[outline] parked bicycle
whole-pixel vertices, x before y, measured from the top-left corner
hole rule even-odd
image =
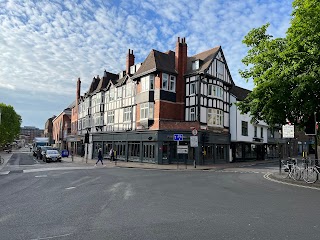
[[[319,173],[320,167],[314,164],[312,164],[312,161],[308,159],[309,160],[305,159],[303,164],[304,166],[304,168],[302,170],[302,176],[303,180],[307,183],[315,183],[319,178]]]
[[[296,181],[300,179],[301,177],[301,169],[297,164],[297,160],[293,158],[289,158],[287,161],[283,160],[281,160],[281,165],[280,176],[283,178],[290,178]]]

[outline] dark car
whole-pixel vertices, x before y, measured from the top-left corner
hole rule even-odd
[[[43,157],[47,149],[48,150],[53,150],[54,148],[50,146],[41,146],[41,150],[40,159],[42,159],[44,161]]]
[[[46,150],[43,156],[43,161],[47,162],[56,161],[54,162],[58,161],[61,162],[61,156],[58,150],[51,149],[47,149],[49,150]]]

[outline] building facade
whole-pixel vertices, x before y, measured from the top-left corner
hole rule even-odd
[[[53,142],[54,140],[53,146],[61,150],[66,149],[68,150],[67,138],[71,133],[71,110],[73,107],[75,103],[72,103],[57,116],[53,119],[53,126],[52,130]]]
[[[49,139],[49,145],[53,144],[54,140],[53,142],[53,133],[52,135],[53,127],[53,119],[57,116],[54,116],[50,118],[46,121],[45,126],[44,133],[44,137],[48,137]]]
[[[35,137],[43,137],[44,135],[44,130],[37,128],[33,126],[23,126],[25,127],[21,127],[20,131],[20,135],[24,135],[25,137],[25,143],[28,144],[32,144]]]
[[[112,147],[116,152],[117,160],[147,162],[161,164],[167,164],[179,162],[191,162],[195,160],[199,164],[208,164],[230,161],[230,90],[234,84],[225,58],[221,47],[217,47],[190,57],[187,56],[187,45],[185,38],[177,39],[175,51],[161,52],[153,49],[142,63],[135,64],[133,50],[128,51],[126,65],[126,70],[116,74],[105,71],[102,79],[98,76],[93,78],[90,88],[83,96],[79,96],[78,113],[78,134],[82,142],[82,147],[89,158],[96,158],[98,148],[102,147],[104,155],[107,156]],[[198,145],[191,148],[190,141],[193,128],[197,130]],[[184,154],[177,154],[182,145],[187,150]],[[89,136],[89,143],[85,144],[84,137],[87,132]],[[174,138],[179,134],[179,138]]]
[[[277,158],[281,156],[287,156],[287,140],[282,138],[281,131],[281,127],[275,127],[271,128],[263,121],[257,121],[252,124],[250,113],[246,114],[241,114],[240,110],[237,108],[236,103],[245,99],[250,92],[250,91],[237,86],[233,86],[231,90],[230,124],[232,157],[232,161],[255,160],[261,160],[273,158]]]

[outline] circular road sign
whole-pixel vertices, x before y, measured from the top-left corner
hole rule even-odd
[[[198,132],[197,129],[193,129],[192,132],[193,135],[196,136]]]

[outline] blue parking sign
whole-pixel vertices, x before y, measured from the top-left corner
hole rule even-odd
[[[183,141],[183,134],[174,134],[174,141]]]

